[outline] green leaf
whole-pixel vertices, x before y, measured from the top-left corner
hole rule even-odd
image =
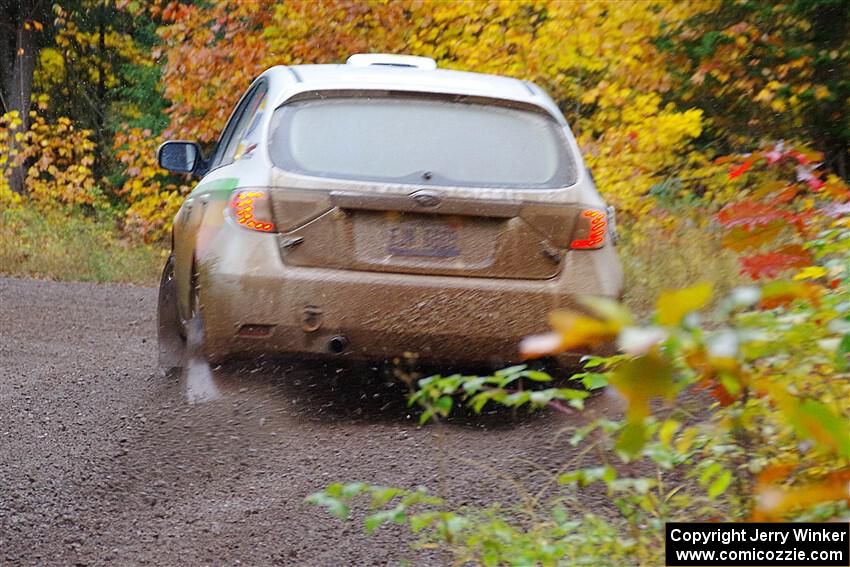
[[[364,483],[360,482],[358,483],[350,483],[343,486],[341,490],[340,495],[344,498],[349,499],[363,492],[368,489],[368,485]]]
[[[489,400],[490,400],[491,396],[489,392],[485,392],[478,394],[471,399],[469,403],[475,413],[479,413],[480,414],[483,408]]]
[[[576,471],[570,471],[559,475],[558,480],[558,484],[569,484],[577,482],[582,478],[582,470]]]
[[[573,435],[569,441],[570,445],[576,446],[582,441],[592,432],[597,429],[598,426],[596,422],[591,422],[591,423],[582,427],[576,429]]]
[[[481,377],[473,377],[463,382],[463,387],[464,391],[468,394],[472,394],[480,391],[481,387],[486,383],[486,379]]]
[[[496,399],[505,405],[511,407],[516,406],[520,406],[526,403],[530,400],[530,391],[520,391],[518,392],[514,392],[509,394],[502,399]]]
[[[549,391],[534,391],[529,394],[529,399],[532,404],[538,406],[544,405],[552,400],[553,396],[553,392]]]
[[[588,372],[581,378],[581,382],[584,388],[590,390],[594,390],[606,387],[608,383],[607,375],[593,372]]]
[[[571,400],[583,400],[587,398],[590,394],[588,392],[571,388],[561,388],[557,390],[557,394],[558,398],[562,399]]]
[[[432,408],[428,408],[423,411],[422,415],[420,415],[419,421],[420,425],[423,425],[430,420],[430,419],[434,414],[434,412]]]
[[[640,494],[647,494],[651,488],[655,485],[655,482],[650,479],[646,478],[637,478],[633,480],[633,486],[636,491]]]
[[[330,500],[325,504],[328,509],[329,513],[340,519],[347,520],[349,516],[350,510],[348,506],[342,502],[334,499]]]
[[[713,499],[725,492],[732,480],[732,473],[728,470],[724,470],[721,474],[716,477],[709,487],[708,492],[708,496]]]
[[[548,373],[540,371],[532,370],[527,370],[521,374],[534,381],[539,382],[546,382],[551,381],[551,377]]]
[[[623,453],[628,456],[633,456],[637,454],[646,442],[646,428],[643,421],[626,423],[621,432],[615,446],[616,450]]]
[[[364,520],[364,525],[367,532],[369,534],[373,533],[376,528],[390,520],[392,514],[388,511],[383,511],[367,516]]]
[[[586,486],[595,482],[602,481],[608,483],[616,479],[617,474],[615,469],[609,465],[604,466],[582,469],[565,473],[559,476],[558,480],[559,484],[567,484],[577,482],[582,486]]]
[[[557,524],[565,524],[568,520],[568,516],[567,511],[565,507],[561,505],[558,505],[553,508],[552,513],[553,518]]]
[[[433,512],[426,512],[411,516],[410,521],[410,525],[411,529],[414,533],[418,533],[433,523],[436,518],[436,514]]]
[[[349,515],[349,508],[341,500],[332,497],[323,492],[319,492],[310,495],[304,500],[309,504],[322,506],[326,508],[331,515],[343,520],[347,520]]]
[[[372,505],[374,509],[382,506],[397,496],[403,495],[406,491],[399,488],[391,487],[373,487],[372,492]]]
[[[455,535],[467,526],[469,523],[467,519],[457,515],[453,514],[445,521],[445,528],[448,533]]]
[[[407,508],[402,504],[400,504],[389,510],[383,510],[366,517],[364,523],[367,533],[371,534],[376,528],[387,522],[402,523],[405,521]]]
[[[526,370],[527,365],[516,365],[507,368],[501,369],[495,372],[495,376],[502,377],[518,376],[522,371]]]
[[[417,389],[415,392],[408,396],[407,406],[410,407],[417,403],[419,400],[425,396],[425,391],[421,389]]]
[[[443,416],[448,416],[451,411],[454,402],[452,397],[448,396],[440,396],[435,403],[435,407],[438,412]]]
[[[718,473],[722,470],[722,466],[718,463],[714,462],[707,467],[703,471],[700,476],[699,479],[700,484],[704,486]]]
[[[843,458],[850,458],[850,422],[841,416],[836,415],[826,404],[812,399],[805,399],[799,404],[798,427],[806,434]]]
[[[586,368],[592,368],[602,366],[608,362],[606,358],[598,356],[587,355],[587,356],[582,357],[581,361],[583,366]]]

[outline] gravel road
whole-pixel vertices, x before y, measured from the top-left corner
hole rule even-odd
[[[302,502],[306,496],[331,482],[363,480],[377,484],[442,489],[454,503],[484,503],[493,499],[511,500],[512,479],[534,489],[576,453],[560,432],[588,418],[552,413],[513,420],[506,416],[458,417],[444,426],[445,473],[437,465],[437,427],[420,428],[405,406],[402,388],[379,383],[366,385],[351,376],[293,366],[218,369],[196,366],[189,373],[166,375],[156,367],[155,288],[0,279],[0,565],[394,565],[405,559],[414,565],[439,564],[438,558],[412,551],[401,528],[385,528],[368,537],[357,521],[343,523]],[[589,402],[590,412],[612,415],[622,408],[614,394],[607,393]]]

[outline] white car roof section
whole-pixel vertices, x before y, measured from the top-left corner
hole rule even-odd
[[[540,88],[529,82],[507,77],[449,70],[394,66],[385,64],[364,66],[339,64],[335,65],[300,65],[288,67],[279,66],[271,68],[263,74],[275,76],[288,75],[287,85],[281,93],[276,105],[301,92],[348,89],[355,90],[387,90],[480,96],[513,101],[534,105],[546,110],[559,122],[564,123],[563,117],[556,105]]]

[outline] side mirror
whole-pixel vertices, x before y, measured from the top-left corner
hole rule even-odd
[[[166,141],[157,149],[157,160],[160,167],[174,173],[194,173],[202,168],[204,162],[199,145],[195,142],[181,141]]]

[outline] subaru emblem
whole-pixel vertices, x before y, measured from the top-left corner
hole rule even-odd
[[[420,191],[413,194],[412,196],[415,202],[420,206],[430,208],[438,206],[441,202],[441,198],[439,194],[427,191]]]

